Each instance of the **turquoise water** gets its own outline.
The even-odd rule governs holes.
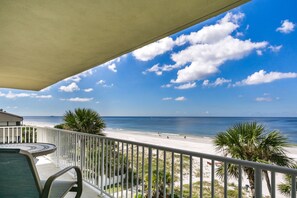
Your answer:
[[[203,136],[209,136],[211,137],[237,123],[241,122],[245,122],[256,121],[263,124],[270,130],[278,130],[288,137],[291,143],[297,143],[297,118],[289,117],[103,117],[106,123],[108,130],[126,130],[148,132],[152,132],[169,133],[190,135]],[[24,116],[24,124],[34,124],[46,126],[53,126],[57,124],[62,123],[62,117],[58,116]]]

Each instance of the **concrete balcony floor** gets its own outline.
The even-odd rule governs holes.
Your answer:
[[[45,157],[38,157],[38,161],[36,165],[38,172],[39,175],[41,180],[48,180],[46,179],[60,170],[58,167],[57,167],[49,160]],[[84,182],[82,197],[83,198],[100,198],[100,192],[88,184],[87,184]],[[60,180],[73,180],[72,176],[69,174],[65,174],[58,179]],[[76,193],[72,192],[70,192],[64,197],[67,198],[74,198]]]

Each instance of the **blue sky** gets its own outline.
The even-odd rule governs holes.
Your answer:
[[[39,92],[0,88],[0,107],[9,112],[24,115],[63,115],[65,111],[80,107],[92,108],[105,116],[297,116],[297,94],[296,90],[297,80],[297,23],[297,0],[279,1],[255,0],[242,6],[142,48],[77,75],[61,81]]]

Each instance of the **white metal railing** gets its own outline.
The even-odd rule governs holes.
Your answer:
[[[49,156],[57,166],[64,167],[71,165],[75,165],[80,167],[83,173],[84,181],[90,184],[100,190],[103,195],[110,197],[178,197],[244,197],[250,197],[253,195],[244,189],[245,180],[246,176],[243,169],[249,167],[254,173],[255,186],[254,193],[254,197],[262,197],[264,187],[265,187],[262,176],[264,171],[270,172],[271,197],[274,198],[280,195],[277,190],[276,185],[281,182],[276,176],[289,174],[291,177],[291,197],[296,198],[296,180],[297,170],[284,167],[241,160],[191,151],[176,149],[113,138],[51,128],[36,127],[21,127],[21,132],[26,131],[26,137],[23,133],[21,140],[43,142],[52,143],[57,146],[57,152]],[[231,178],[227,172],[227,168],[230,164],[235,165],[238,169],[238,178]],[[13,140],[12,128],[4,131],[0,129],[0,135],[9,136],[7,140]],[[221,167],[222,172],[221,179],[216,173]],[[11,141],[4,141],[3,142],[8,143]]]

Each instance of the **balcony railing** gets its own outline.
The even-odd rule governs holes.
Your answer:
[[[297,170],[273,165],[258,163],[202,153],[164,147],[151,144],[146,144],[101,136],[69,131],[50,128],[34,127],[6,127],[0,129],[0,138],[3,143],[20,142],[43,142],[55,144],[58,147],[56,153],[49,156],[53,163],[62,168],[67,166],[74,165],[79,166],[83,173],[83,180],[98,189],[103,194],[108,197],[129,197],[133,198],[146,197],[234,197],[252,197],[251,193],[246,189],[246,176],[243,169],[249,167],[254,173],[255,188],[254,193],[254,197],[262,197],[263,190],[266,186],[263,177],[263,171],[268,172],[270,177],[271,193],[272,198],[279,197],[280,193],[277,190],[277,184],[283,181],[281,176],[290,175],[291,180],[290,189],[292,198],[296,198],[296,180]],[[229,175],[227,170],[230,165],[237,168],[238,177],[234,178]],[[221,171],[221,175],[217,173]]]

